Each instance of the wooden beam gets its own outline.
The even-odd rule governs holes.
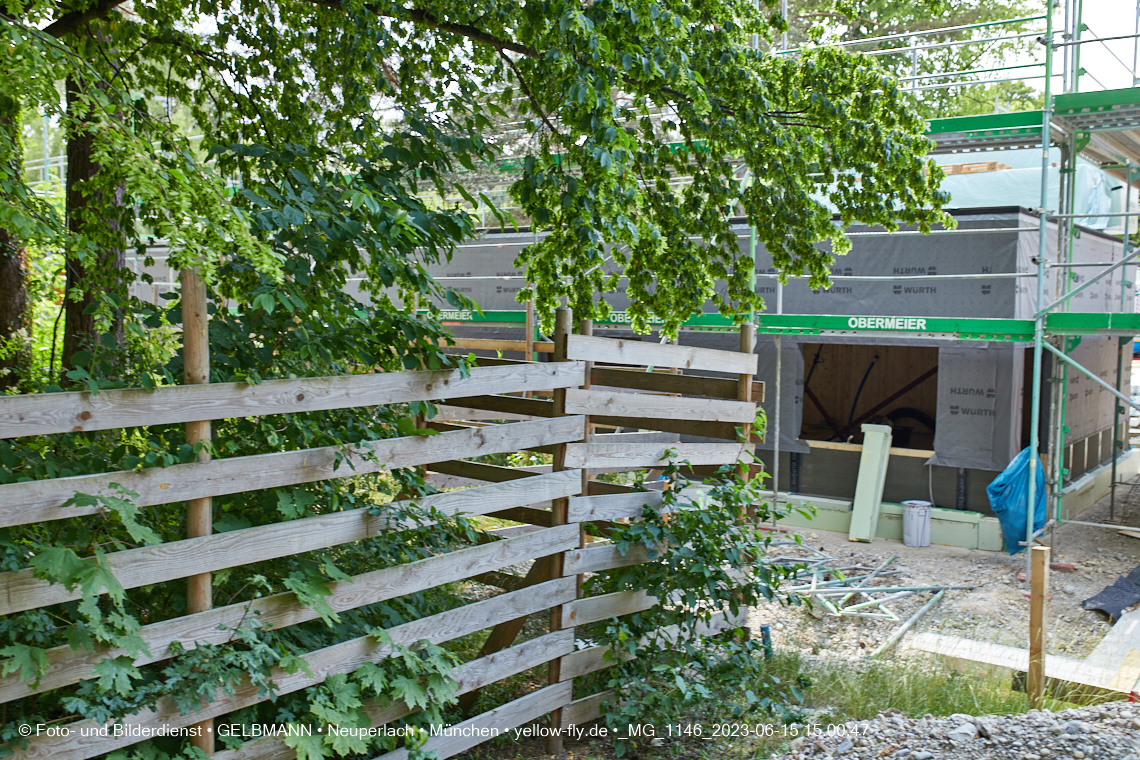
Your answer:
[[[170,698],[161,699],[155,707],[126,716],[118,722],[126,728],[118,735],[111,727],[92,720],[82,720],[67,724],[68,734],[31,737],[26,749],[16,752],[14,756],[23,760],[83,760],[134,744],[149,737],[136,734],[136,727],[184,727],[266,701],[271,696],[245,678],[233,692],[184,714]],[[536,613],[575,597],[574,579],[561,579],[547,582],[533,588],[498,596],[401,625],[386,630],[394,644],[410,645],[421,640],[441,643],[465,636],[505,620]],[[352,672],[366,663],[383,661],[390,654],[391,646],[379,643],[373,636],[363,636],[305,654],[308,670],[289,673],[275,667],[271,675],[277,696],[291,693],[323,682],[330,675]],[[567,694],[570,686],[566,684],[557,694]]]
[[[737,379],[694,376],[594,366],[590,371],[591,385],[624,388],[636,390],[736,400],[738,383]],[[753,381],[751,385],[753,401],[764,402],[764,382]]]
[[[659,509],[663,502],[663,493],[654,491],[636,493],[594,496],[578,496],[569,498],[569,521],[576,522],[616,521],[623,519],[640,519],[646,507]]]
[[[566,394],[566,413],[571,414],[596,415],[603,417],[648,417],[660,419],[692,420],[715,422],[752,423],[756,415],[755,403],[715,399],[692,398],[592,390],[567,389]]]
[[[441,341],[440,345],[445,348],[457,347],[472,350],[503,351],[513,351],[526,353],[528,346],[528,341],[522,341],[495,339],[453,338],[454,343],[450,344],[446,341]],[[542,342],[534,342],[531,347],[535,353],[552,353],[554,349],[552,343]]]
[[[164,387],[151,392],[139,389],[49,393],[0,397],[0,438],[107,429],[370,406],[417,401],[458,400],[467,396],[580,386],[585,378],[584,362],[523,363],[501,366],[472,368],[466,379],[456,370],[387,373],[265,381],[257,385],[226,383]]]
[[[162,544],[104,554],[104,561],[124,590],[303,553],[375,537],[393,528],[416,526],[417,522],[393,520],[383,513],[373,515],[370,508],[362,508]],[[435,509],[444,514],[480,515],[580,493],[580,473],[571,470],[539,476],[522,482],[518,480],[432,495],[414,501],[423,507]],[[0,574],[0,615],[81,599],[82,592],[34,576],[31,568]],[[392,506],[411,506],[414,502],[401,502]]]
[[[578,599],[563,605],[563,617],[564,625],[569,628],[580,625],[584,625],[649,609],[657,605],[658,599],[642,589],[637,591],[622,591]]]
[[[501,453],[583,439],[584,417],[572,417],[460,429],[434,436],[413,436],[375,441],[353,446],[337,446],[215,460],[208,463],[197,463],[0,485],[0,527],[98,514],[99,507],[62,507],[76,492],[94,495],[107,493],[114,482],[140,494],[134,501],[140,507],[311,482],[496,453]]]
[[[451,727],[453,733],[429,738],[420,749],[425,752],[434,752],[440,760],[445,760],[472,748],[496,734],[488,732],[492,729],[504,733],[525,723],[531,722],[548,713],[558,714],[560,708],[572,702],[572,684],[567,682],[551,685]],[[404,748],[380,756],[375,760],[408,760],[411,754]]]
[[[355,576],[350,580],[329,584],[330,594],[325,601],[338,613],[413,593],[507,567],[537,557],[539,562],[551,553],[576,548],[579,536],[573,526],[564,526],[461,550]],[[254,615],[262,624],[278,629],[318,619],[320,615],[299,601],[293,593],[284,593],[150,624],[142,628],[138,634],[150,653],[133,661],[138,667],[170,658],[172,644],[176,641],[189,647],[196,643],[222,644],[232,639],[232,630]],[[123,649],[73,650],[65,644],[46,651],[47,665],[38,686],[22,681],[16,672],[0,678],[0,702],[6,702],[75,683],[92,676],[94,667],[105,659],[124,656]]]
[[[635,430],[643,429],[668,432],[680,435],[689,435],[733,441],[738,439],[737,429],[742,426],[733,423],[714,421],[680,420],[655,418],[608,416],[591,416],[590,421],[595,427],[602,426]],[[751,440],[755,442],[762,440],[753,434]]]
[[[1046,546],[1032,546],[1031,551],[1030,603],[1029,610],[1029,662],[1027,674],[1027,693],[1032,709],[1040,709],[1045,693],[1046,614],[1049,583],[1049,568],[1050,548]]]
[[[598,572],[642,563],[648,561],[648,548],[641,544],[631,546],[624,555],[619,551],[616,545],[607,545],[591,547],[567,552],[565,561],[564,574],[569,575]]]
[[[569,654],[574,648],[573,632],[568,630],[543,635],[488,656],[479,658],[456,667],[449,676],[456,681],[456,695],[462,695],[538,666],[553,658]],[[272,736],[249,741],[234,749],[215,753],[214,760],[294,760],[297,752],[286,745],[283,738]],[[417,712],[400,701],[396,703],[376,702],[365,704],[361,709],[369,718],[371,727],[379,727]]]
[[[713,371],[734,374],[757,374],[758,358],[756,354],[745,355],[738,352],[590,336],[572,335],[568,343],[567,360],[584,360],[614,364],[666,367]]]
[[[742,444],[711,444],[705,443],[669,445],[653,444],[615,444],[569,443],[566,447],[566,466],[578,468],[603,469],[610,467],[638,467],[651,468],[664,466],[666,459],[666,451],[672,452],[669,457],[677,461],[688,461],[692,464],[719,464],[735,462],[742,449]]]
[[[482,395],[462,398],[463,407],[496,412],[500,412],[537,417],[548,418],[554,416],[554,406],[552,401],[500,395]]]

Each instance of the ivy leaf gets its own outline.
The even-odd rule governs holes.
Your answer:
[[[92,672],[97,678],[97,685],[105,691],[112,691],[121,696],[126,696],[130,694],[133,688],[133,681],[141,677],[139,669],[134,666],[130,657],[123,656],[112,658],[106,658],[101,661],[93,668]]]
[[[429,702],[427,689],[417,681],[401,674],[391,681],[391,692],[394,697],[403,700],[407,706],[413,709],[427,708]]]
[[[297,760],[323,760],[331,756],[329,749],[325,745],[323,736],[319,734],[311,735],[305,735],[301,732],[291,733],[284,737],[284,744],[296,751]]]
[[[25,644],[19,643],[0,648],[0,656],[5,658],[0,664],[0,676],[6,676],[19,670],[19,678],[34,687],[38,687],[41,679],[49,664],[45,649]]]

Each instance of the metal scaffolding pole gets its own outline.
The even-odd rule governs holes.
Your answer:
[[[1050,165],[1050,129],[1053,106],[1051,88],[1051,78],[1047,77],[1045,81],[1041,144],[1042,148],[1042,167],[1040,196],[1039,249],[1037,259],[1037,303],[1038,312],[1035,317],[1033,364],[1032,373],[1029,476],[1027,494],[1026,548],[1032,547],[1034,539],[1034,523],[1039,442],[1041,377],[1046,309],[1041,308],[1044,302],[1045,262],[1047,253],[1048,187],[1048,177]],[[1046,71],[1051,71],[1052,64],[1053,22],[1053,0],[1046,0],[1046,32],[1043,40],[1046,53]],[[1031,552],[1027,551],[1026,563],[1026,584],[1031,580],[1032,566],[1030,556]]]

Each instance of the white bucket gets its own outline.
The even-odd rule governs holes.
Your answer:
[[[932,506],[931,501],[911,500],[902,502],[904,507],[903,520],[903,544],[910,547],[925,547],[930,545],[931,510]]]

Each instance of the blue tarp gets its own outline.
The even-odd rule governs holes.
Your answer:
[[[1005,469],[986,489],[992,509],[1000,522],[1006,551],[1011,555],[1022,551],[1026,548],[1018,544],[1026,539],[1030,450],[1028,446],[1018,454]],[[1044,476],[1040,458],[1038,455],[1036,471],[1034,530],[1039,530],[1044,526],[1046,518],[1046,498]]]

